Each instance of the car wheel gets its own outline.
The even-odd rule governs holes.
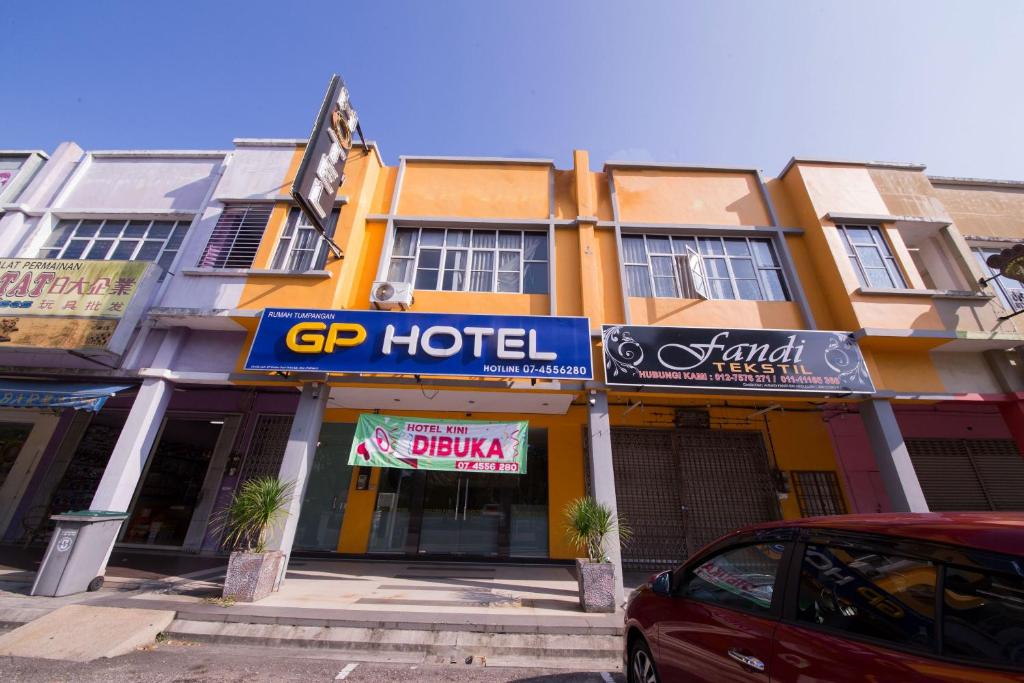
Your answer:
[[[637,638],[631,649],[628,680],[632,683],[660,683],[660,679],[654,661],[647,643],[641,638]]]

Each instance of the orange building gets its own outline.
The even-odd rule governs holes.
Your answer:
[[[881,510],[1024,509],[1023,429],[1020,319],[1006,316],[1024,307],[1023,284],[989,270],[987,257],[1024,239],[1024,202],[1020,184],[929,177],[922,166],[794,159],[773,179],[756,170],[610,161],[595,171],[585,151],[576,151],[567,170],[546,159],[401,157],[397,166],[385,166],[375,145],[353,148],[337,198],[332,238],[344,257],[333,256],[286,196],[303,152],[303,140],[237,140],[195,216],[171,270],[120,373],[144,382],[123,420],[158,424],[168,409],[170,390],[281,392],[290,396],[274,439],[253,429],[229,443],[212,487],[231,489],[247,471],[277,471],[300,491],[277,548],[355,555],[568,560],[580,553],[566,541],[562,512],[569,501],[588,493],[617,507],[637,539],[620,553],[627,570],[673,565],[706,542],[740,525],[775,518]],[[345,313],[393,309],[395,314],[586,317],[594,377],[467,376],[412,359],[399,370],[387,364],[344,373],[312,365],[293,371],[246,369],[262,314],[276,308]],[[449,420],[528,422],[527,474],[469,473],[349,464],[357,421],[365,413]],[[92,507],[126,506],[147,474],[122,470],[132,453],[147,458],[157,436],[119,436]],[[647,364],[659,358],[661,371],[615,355],[608,336],[625,332],[663,341],[639,343]],[[721,332],[751,340],[715,361],[713,336]],[[666,354],[699,352],[716,368],[692,372]],[[234,367],[214,367],[206,358],[233,358]],[[784,354],[806,344],[804,359]]]

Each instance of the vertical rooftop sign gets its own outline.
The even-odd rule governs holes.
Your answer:
[[[331,236],[327,233],[329,220],[337,192],[344,179],[344,168],[358,123],[358,117],[349,100],[349,93],[342,79],[336,73],[331,79],[292,187],[291,193],[310,222],[330,244],[336,255],[340,256],[340,251],[330,241]]]

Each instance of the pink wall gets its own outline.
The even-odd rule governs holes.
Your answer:
[[[895,406],[895,413],[904,438],[996,439],[1013,439],[996,403],[947,402],[928,406]],[[883,512],[891,509],[861,416],[856,413],[825,413],[841,473],[851,500],[851,512]]]

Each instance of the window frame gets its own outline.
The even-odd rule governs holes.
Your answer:
[[[949,561],[951,550],[960,551],[957,556],[962,559],[967,557],[963,552],[964,548],[908,538],[881,536],[869,533],[803,527],[792,545],[787,570],[780,621],[788,626],[820,632],[837,638],[860,642],[895,652],[967,667],[1019,673],[1019,670],[997,663],[983,662],[944,654],[942,650],[943,637],[945,577],[947,568],[958,568],[976,572],[1013,575],[1013,568],[1019,560],[990,551],[970,549],[969,563]],[[888,641],[798,620],[796,615],[803,557],[808,543],[852,547],[897,555],[932,562],[937,569],[935,599],[935,626],[931,650],[917,649]]]
[[[646,263],[628,259],[626,248],[622,250],[622,266],[627,275],[623,284],[627,297],[644,298],[713,300],[720,301],[748,301],[793,302],[793,288],[787,277],[776,239],[772,236],[761,236],[706,233],[693,234],[655,233],[626,229],[622,235],[622,240],[639,237],[643,240]],[[680,260],[687,258],[690,248],[698,257],[706,296],[683,296],[689,294],[698,294],[689,278],[681,271]],[[672,259],[673,295],[658,295],[657,278],[667,277],[654,275],[654,257],[668,258]],[[648,294],[635,294],[629,291],[628,270],[632,268],[646,268]],[[773,271],[777,274],[783,290],[781,299],[765,297],[771,290],[766,280],[766,271]],[[754,242],[766,244],[771,251],[775,265],[766,266],[759,263],[753,246]],[[708,258],[720,259],[724,261],[728,278],[710,277],[706,262]],[[733,260],[749,260],[756,278],[737,278]],[[740,289],[738,281],[756,281],[758,289],[758,298],[748,299],[739,296]],[[729,254],[725,240],[745,240],[748,256]],[[716,297],[712,285],[713,281],[727,280],[733,293],[733,297]],[[670,252],[651,251],[650,238],[668,238]],[[705,254],[702,249],[702,240],[716,240],[721,246],[721,253]],[[678,241],[693,240],[692,246],[687,243],[683,251],[676,252],[674,243]]]
[[[36,258],[58,260],[133,261],[152,262],[168,272],[180,253],[192,224],[194,218],[185,218],[162,216],[147,216],[140,214],[144,217],[91,216],[81,217],[55,217],[56,222],[51,229],[50,233],[36,251]],[[137,258],[146,242],[161,241],[160,249],[152,259]],[[114,259],[110,257],[122,242],[137,242],[129,257]],[[103,259],[88,257],[98,241],[112,241]],[[156,223],[167,223],[172,224],[168,233],[164,238],[149,237],[149,233]],[[47,246],[52,237],[61,228],[62,224],[73,224],[69,231],[56,246]],[[76,236],[76,233],[85,221],[99,223],[91,236]],[[65,256],[73,241],[86,241],[80,256],[72,257]],[[146,223],[144,233],[140,236],[125,235],[125,230],[133,223]],[[100,235],[107,222],[121,225],[116,236]],[[173,247],[168,246],[177,236],[181,236]],[[166,255],[170,255],[166,265],[160,262]],[[56,251],[55,255],[43,254]]]
[[[1007,243],[984,245],[973,243],[968,244],[973,257],[977,260],[978,264],[989,276],[988,284],[995,284],[994,289],[999,300],[1007,310],[1015,312],[1024,310],[1024,298],[1019,309],[1013,305],[1010,290],[1024,291],[1024,283],[1005,277],[996,269],[991,268],[986,262],[987,256],[982,252],[991,252],[987,255],[995,254],[1012,245]],[[1019,286],[1012,286],[1008,287],[1006,283],[1015,283]]]
[[[838,223],[834,226],[839,232],[847,256],[852,265],[860,287],[864,289],[883,289],[912,290],[906,271],[896,255],[890,240],[881,224],[863,223]],[[865,266],[857,247],[876,249],[883,264],[882,268]],[[868,276],[868,270],[884,270],[893,284],[889,287],[879,287],[870,283]],[[849,238],[849,228],[860,228],[868,230],[872,236],[872,244],[855,243]]]
[[[256,201],[232,201],[223,203],[194,267],[219,271],[235,271],[252,269],[273,217],[275,204],[270,202]],[[212,258],[213,264],[207,264],[210,249],[216,238],[223,238],[216,234],[228,211],[244,210],[244,214],[239,220],[238,225],[234,226],[230,242],[226,247],[223,257],[219,255]],[[255,247],[247,246],[239,246],[242,226],[252,213],[266,212],[267,216],[260,230],[259,239],[255,241]],[[244,265],[232,263],[233,258],[246,258],[235,253],[237,248],[240,253],[251,250],[252,254],[248,258],[248,263]],[[243,242],[253,242],[253,237],[245,236]],[[222,258],[223,262],[217,265]]]
[[[782,617],[790,582],[789,577],[794,550],[798,544],[794,532],[786,527],[735,537],[726,538],[699,555],[689,558],[675,570],[671,570],[670,600],[686,600],[763,619],[779,621]],[[720,554],[744,547],[762,543],[784,543],[786,547],[780,560],[774,586],[771,606],[767,613],[699,599],[679,594],[679,588],[693,573],[696,568]]]
[[[482,227],[477,225],[461,226],[428,226],[407,224],[394,226],[395,236],[402,230],[414,231],[414,236],[411,255],[395,255],[397,239],[391,239],[391,248],[384,271],[386,279],[392,280],[392,268],[396,261],[406,262],[411,270],[406,274],[407,280],[416,291],[453,292],[488,294],[531,294],[551,296],[551,249],[549,229],[513,226]],[[518,263],[518,287],[516,291],[499,290],[499,274],[514,272],[500,269],[501,252],[516,253]],[[420,287],[417,282],[424,250],[440,252],[433,287]],[[545,286],[543,292],[525,292],[527,265],[544,264]],[[526,242],[528,234],[543,238],[545,259],[527,259]],[[472,289],[473,272],[487,272],[491,273],[489,289]],[[478,253],[491,254],[491,266],[487,270],[474,268],[474,256]],[[462,277],[462,286],[458,288],[444,288],[446,273],[459,273]],[[501,247],[501,233],[515,233],[519,235],[518,247]],[[494,246],[474,246],[474,236],[478,232],[494,236]],[[464,265],[457,270],[448,267],[448,254],[465,253]],[[422,240],[424,232],[441,232],[440,244],[423,246]],[[449,244],[449,236],[451,232],[467,234],[467,242],[463,245]]]
[[[326,264],[328,250],[326,240],[308,220],[305,214],[300,207],[294,205],[289,207],[270,262],[270,269],[284,273],[297,273],[308,272],[312,270],[322,270]],[[312,250],[301,249],[305,252],[313,251],[309,267],[304,270],[288,267],[296,252],[296,244],[299,230],[310,230],[314,233],[316,241]],[[340,213],[336,206],[328,218],[328,235],[333,236]],[[291,234],[287,233],[290,227]]]

